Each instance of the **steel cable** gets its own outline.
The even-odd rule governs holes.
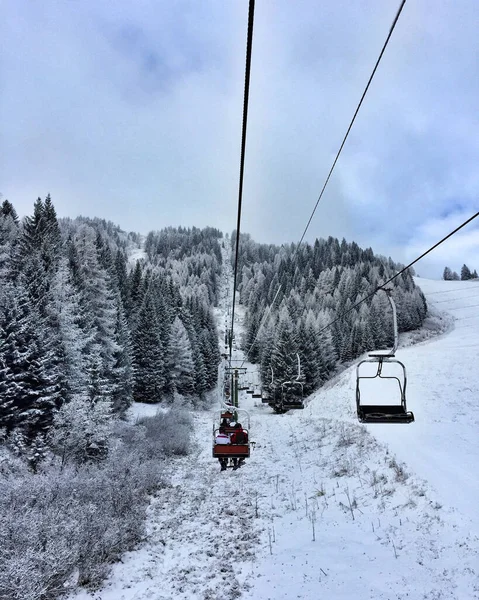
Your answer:
[[[248,108],[250,80],[251,62],[253,33],[255,0],[249,0],[248,24],[247,39],[244,92],[243,113],[241,151],[238,202],[235,257],[232,307],[231,326],[229,338],[229,360],[231,364],[234,326],[237,281],[239,254],[240,232],[243,190],[244,168],[245,159],[246,139]]]

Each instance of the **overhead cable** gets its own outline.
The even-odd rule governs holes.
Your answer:
[[[391,37],[400,15],[405,4],[406,0],[402,0],[398,10],[389,31],[388,35],[373,69],[353,116],[348,128],[337,153],[320,193],[312,212],[309,218],[300,240],[295,248],[291,258],[293,260],[299,249],[303,241],[307,231],[311,223],[317,208],[322,198],[343,148],[365,97]],[[253,341],[247,350],[245,355],[248,355],[253,347],[257,340],[262,326],[267,320],[263,318]],[[279,288],[269,308],[268,316],[278,295]],[[238,251],[238,244],[236,249]]]
[[[234,272],[233,293],[232,306],[231,327],[229,339],[229,357],[230,363],[232,356],[232,348],[234,325],[236,295],[239,253],[240,234],[243,186],[246,140],[249,92],[251,64],[253,33],[254,16],[255,0],[249,0],[247,41],[245,74],[244,94],[241,150],[240,169],[236,234],[236,244],[235,253]]]
[[[345,135],[328,174],[315,205],[298,244],[298,248],[300,246],[304,238],[313,218],[320,201],[328,184],[337,162],[345,144],[364,99],[367,93],[371,83],[394,30],[400,15],[405,4],[406,0],[402,0],[402,1],[395,17],[376,63],[364,90]]]
[[[318,334],[330,327],[371,297],[374,296],[377,291],[386,287],[390,283],[439,246],[452,236],[479,216],[479,212],[477,212],[458,227],[451,232],[406,266],[397,273],[375,289],[375,290],[359,301],[328,324],[319,330]]]
[[[271,303],[265,311],[261,320],[254,338],[249,347],[246,353],[247,356],[251,350],[254,346],[256,342],[262,327],[266,321],[278,296],[282,286],[280,284],[273,299]],[[246,363],[246,357],[241,364],[242,367],[245,361]]]

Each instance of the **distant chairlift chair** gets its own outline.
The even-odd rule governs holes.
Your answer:
[[[296,381],[287,381],[282,383],[281,388],[281,398],[279,406],[275,406],[275,411],[281,413],[287,412],[288,410],[295,409],[304,409],[303,394],[303,383]]]
[[[277,393],[275,393],[275,397],[269,403],[276,413],[284,413],[291,409],[304,409],[304,400],[303,385],[299,380],[301,377],[301,367],[299,354],[297,354],[298,368],[298,374],[295,380],[290,381],[286,381],[281,384],[281,393],[280,398],[277,397]]]
[[[256,399],[262,399],[262,392],[261,385],[259,381],[259,377],[257,373],[256,375],[253,387],[253,392],[252,397]]]
[[[387,294],[392,309],[394,332],[394,347],[389,351],[368,353],[369,358],[362,361],[356,367],[356,403],[358,420],[362,423],[409,423],[414,421],[414,415],[411,411],[407,411],[406,402],[406,370],[403,363],[394,359],[398,344],[398,336],[396,307],[389,290],[383,289]],[[400,402],[391,404],[363,404],[361,399],[360,384],[362,380],[372,380],[377,378],[387,380],[396,380],[398,385]],[[384,365],[396,365],[397,375],[383,375],[383,369]],[[370,374],[366,374],[368,364],[377,364],[376,373],[372,375],[371,366],[369,370]]]

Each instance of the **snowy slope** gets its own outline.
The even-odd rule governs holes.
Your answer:
[[[454,319],[454,326],[451,332],[438,339],[407,348],[399,348],[395,356],[406,365],[408,380],[407,389],[408,409],[414,411],[416,422],[410,425],[369,425],[368,429],[380,440],[384,442],[419,475],[427,480],[438,493],[443,504],[455,508],[471,520],[471,529],[479,536],[479,511],[477,501],[479,497],[479,369],[479,284],[472,282],[418,280],[431,308],[449,313]],[[322,414],[322,407],[343,419],[354,421],[353,406],[355,383],[355,369],[349,369],[335,386],[317,395],[319,407],[315,402],[315,410]],[[375,401],[382,394],[382,388],[378,387]]]
[[[477,409],[479,326],[475,304],[479,304],[479,285],[465,282],[431,282],[419,280],[429,302],[456,317],[455,328],[445,336],[396,352],[408,368],[408,407],[414,411],[417,422],[407,425],[358,425],[354,411],[354,368],[350,368],[309,399],[305,410],[278,415],[242,391],[239,405],[251,413],[251,438],[257,442],[251,457],[240,470],[221,473],[217,462],[211,458],[211,430],[215,411],[195,414],[196,451],[193,456],[178,460],[170,473],[171,483],[152,500],[148,520],[148,535],[142,548],[125,556],[123,562],[115,566],[108,582],[96,595],[80,592],[74,599],[129,600],[208,600],[352,599],[466,600],[479,598],[479,566],[477,461],[479,454]],[[230,295],[225,288],[225,305],[218,311],[219,327],[225,329],[225,306]],[[239,306],[236,321],[237,340],[242,328],[243,312]],[[242,353],[236,348],[233,358],[242,359]],[[230,272],[224,286],[231,287]]]
[[[145,242],[146,238],[143,236],[141,236],[140,247],[130,247],[128,254],[128,263],[131,268],[135,266],[137,261],[140,261],[146,259],[146,253],[144,249]]]

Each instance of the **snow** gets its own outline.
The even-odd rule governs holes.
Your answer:
[[[359,425],[355,415],[355,364],[307,399],[306,408],[278,415],[245,392],[240,393],[240,406],[251,415],[251,439],[257,441],[249,459],[240,470],[220,472],[219,463],[211,457],[211,430],[219,408],[194,414],[196,445],[193,455],[176,460],[170,467],[170,484],[156,494],[149,509],[147,538],[141,548],[124,556],[122,562],[115,566],[103,589],[96,593],[78,592],[71,600],[191,600],[270,600],[331,598],[360,600],[379,599],[471,600],[479,597],[478,424],[479,287],[472,282],[417,280],[431,305],[455,318],[450,332],[407,348],[401,344],[410,337],[402,335],[396,357],[407,366],[407,403],[416,416],[414,424]],[[236,310],[236,340],[241,333],[244,314],[240,305]],[[384,390],[369,388],[372,403],[381,401]],[[226,320],[225,306],[217,312],[220,329]],[[251,373],[248,377],[254,378],[254,366],[244,363]],[[244,358],[236,348],[233,359]]]
[[[128,418],[131,422],[135,422],[140,419],[146,417],[152,417],[159,413],[163,413],[168,412],[168,408],[157,404],[136,402],[128,409]]]
[[[133,247],[129,249],[128,260],[129,265],[132,269],[135,266],[137,261],[141,261],[146,259],[146,253],[144,249],[145,238],[142,235],[141,243],[141,247]]]

